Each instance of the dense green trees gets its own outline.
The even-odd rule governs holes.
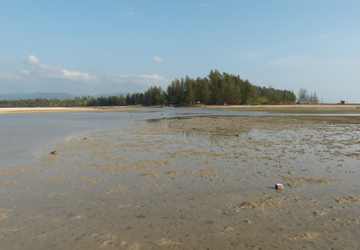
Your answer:
[[[188,77],[180,81],[176,79],[168,86],[167,93],[168,101],[176,104],[180,104],[194,102],[199,102],[207,104],[228,104],[232,105],[237,104],[280,104],[293,103],[296,101],[296,97],[293,92],[285,90],[276,90],[270,86],[269,88],[254,86],[247,80],[241,79],[239,75],[237,76],[225,73],[221,74],[218,70],[212,70],[207,78],[201,78],[199,77],[195,80]]]
[[[208,76],[203,78],[198,77],[196,80],[189,77],[178,79],[174,79],[168,87],[166,91],[159,87],[151,87],[143,93],[135,93],[131,94],[106,97],[100,97],[96,98],[89,96],[85,96],[62,100],[56,99],[49,99],[42,98],[26,100],[8,100],[0,101],[0,107],[55,107],[59,106],[64,107],[87,106],[108,106],[143,105],[147,106],[158,105],[164,105],[169,103],[173,103],[179,105],[198,102],[206,104],[227,104],[231,105],[248,104],[256,105],[265,104],[284,104],[295,103],[296,97],[292,91],[274,89],[271,85],[267,88],[252,85],[248,80],[241,79],[239,75],[234,75],[225,73],[221,74],[218,70],[211,70]],[[315,93],[308,96],[306,90],[301,88],[299,99],[300,102],[306,102],[310,100],[318,102],[318,99]]]

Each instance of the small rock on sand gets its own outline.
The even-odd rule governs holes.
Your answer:
[[[50,153],[50,154],[55,156],[58,155],[58,151],[56,150],[55,150]]]

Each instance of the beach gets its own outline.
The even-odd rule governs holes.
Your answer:
[[[122,113],[122,123],[117,127],[101,128],[40,148],[33,163],[28,165],[0,165],[0,240],[4,249],[11,249],[14,245],[18,249],[159,249],[291,249],[310,248],[357,249],[358,237],[360,196],[359,189],[360,131],[358,116],[334,116],[226,115],[202,114],[202,109],[183,109],[179,111],[175,110],[147,109],[147,119],[141,119],[142,113]],[[267,112],[276,112],[280,107],[266,107]],[[277,183],[284,184],[284,190],[274,189]],[[236,109],[240,107],[214,107],[214,109]],[[112,112],[109,121],[113,121],[117,114]],[[357,107],[346,107],[356,114]]]

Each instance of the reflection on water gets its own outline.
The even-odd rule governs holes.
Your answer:
[[[194,117],[183,119],[162,119],[161,113],[143,114],[147,117],[160,119],[145,121],[139,113],[115,115],[85,114],[73,122],[74,116],[38,116],[29,121],[35,131],[22,141],[27,146],[42,132],[51,138],[33,146],[38,153],[31,163],[25,164],[26,154],[17,159],[15,151],[10,151],[0,170],[0,243],[4,249],[173,249],[268,249],[313,248],[358,249],[359,208],[360,197],[358,185],[360,129],[358,125],[332,125],[305,121],[266,117]],[[274,189],[275,183],[283,183],[285,187],[282,193]],[[17,117],[1,123],[11,125],[10,120],[20,122],[21,118]],[[2,128],[6,133],[15,132],[11,127]],[[59,155],[50,155],[51,151],[56,149]],[[53,143],[51,147],[44,147],[47,142]],[[67,140],[60,139],[67,135]]]

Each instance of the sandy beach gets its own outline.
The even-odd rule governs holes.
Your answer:
[[[360,105],[320,105],[303,105],[235,105],[218,106],[207,105],[200,107],[193,107],[199,109],[218,110],[237,111],[260,112],[290,113],[297,114],[360,114]],[[50,107],[20,108],[0,108],[0,114],[18,114],[41,113],[63,113],[86,112],[136,112],[140,108],[147,108],[140,106],[122,106],[108,107]]]

